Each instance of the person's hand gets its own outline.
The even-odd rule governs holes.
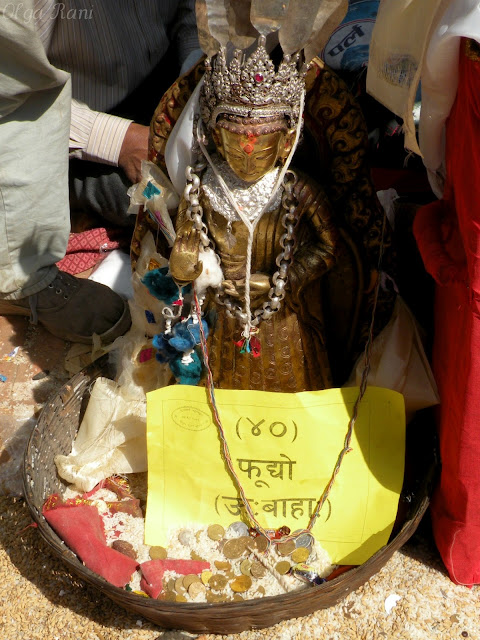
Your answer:
[[[118,161],[119,165],[123,170],[130,181],[134,184],[140,182],[141,178],[141,166],[142,160],[146,160],[148,156],[149,127],[135,123],[131,123],[127,130],[120,152]]]

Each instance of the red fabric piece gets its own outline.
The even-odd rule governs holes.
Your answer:
[[[155,600],[163,590],[163,576],[165,571],[173,571],[179,575],[185,575],[192,574],[199,575],[202,571],[210,568],[209,562],[180,559],[166,559],[164,560],[158,559],[145,562],[140,565],[143,576],[141,580],[141,586],[142,590]]]
[[[136,561],[107,546],[104,533],[103,522],[95,506],[78,504],[69,506],[61,505],[54,508],[43,508],[43,514],[48,522],[59,536],[89,569],[101,576],[109,582],[118,587],[124,587],[130,580],[138,565]]]
[[[462,43],[459,68],[459,83],[457,96],[446,127],[446,155],[447,181],[443,201],[420,211],[414,229],[419,247],[428,270],[437,281],[435,307],[435,324],[433,367],[441,399],[437,417],[442,465],[440,482],[434,493],[431,507],[433,530],[436,543],[452,581],[469,586],[480,583],[480,318],[480,203],[479,199],[480,165],[480,63],[467,58]],[[462,283],[458,268],[463,263],[468,282]],[[455,272],[461,282],[448,276]]]
[[[131,230],[126,230],[122,228],[112,229],[107,228],[94,228],[83,232],[70,234],[65,257],[57,263],[59,269],[73,275],[84,272],[93,267],[99,262],[105,258],[108,253],[115,249],[124,248],[128,250],[131,239]]]

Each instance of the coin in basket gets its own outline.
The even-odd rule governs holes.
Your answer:
[[[207,534],[210,539],[214,541],[218,541],[222,539],[225,533],[224,529],[221,525],[215,524],[209,526],[207,530]]]
[[[291,559],[295,564],[302,563],[306,562],[306,561],[310,555],[310,549],[309,549],[305,547],[299,547],[295,549],[291,555]]]
[[[160,546],[151,546],[149,552],[150,558],[153,560],[160,559],[162,560],[167,558],[167,552],[165,548]]]
[[[206,562],[206,560],[196,552],[192,550],[190,554],[190,556],[192,560]]]
[[[167,601],[173,602],[176,601],[177,594],[174,591],[168,590],[161,594],[162,598],[161,599]],[[160,599],[160,595],[159,598]]]
[[[213,574],[210,579],[209,578],[208,584],[211,589],[215,591],[220,591],[226,587],[228,581],[226,577],[220,574]]]
[[[300,535],[295,539],[295,544],[297,548],[300,547],[304,547],[309,548],[313,545],[314,539],[314,537],[309,533],[305,533]]]
[[[279,555],[284,556],[290,555],[295,549],[296,548],[294,540],[289,540],[283,543],[279,543],[276,548]]]
[[[176,602],[186,602],[188,601],[185,595],[181,594],[177,594],[176,597]]]
[[[258,552],[263,553],[267,550],[268,546],[268,539],[264,536],[262,535],[258,535],[254,540],[254,544],[255,548]]]
[[[236,538],[237,537],[243,537],[248,536],[249,532],[248,526],[244,522],[240,521],[236,521],[231,524],[226,531],[230,534],[234,534]]]
[[[201,574],[201,580],[204,585],[208,584],[209,581],[213,574],[212,572],[208,570],[204,570]]]
[[[206,588],[204,584],[202,582],[198,581],[199,582],[195,582],[191,583],[188,589],[188,593],[192,599],[197,599],[200,595],[204,595],[206,592]]]
[[[242,574],[246,576],[251,576],[250,572],[252,565],[252,561],[248,559],[246,559],[241,562],[240,566],[240,570]]]
[[[181,594],[185,593],[186,590],[183,584],[183,582],[184,576],[181,576],[175,580],[175,590],[177,594]]]
[[[261,578],[265,575],[266,571],[266,569],[260,562],[254,561],[256,562],[253,562],[250,569],[250,573],[253,577],[257,579]]]
[[[200,583],[201,581],[198,575],[193,574],[189,574],[183,577],[183,587],[187,590],[188,590],[191,584],[195,582],[199,582]]]
[[[241,575],[236,577],[230,582],[230,586],[233,591],[237,593],[243,593],[247,591],[251,587],[252,583],[250,576],[245,575]]]
[[[231,569],[231,563],[226,561],[221,561],[218,560],[214,561],[214,564],[217,569],[221,571],[226,571]]]
[[[239,593],[235,593],[233,597],[233,601],[238,601],[236,602],[244,601],[244,597]]]
[[[192,545],[194,541],[194,536],[192,532],[188,530],[184,529],[179,532],[178,537],[179,542],[184,546],[192,546]]]
[[[207,590],[206,595],[206,601],[210,603],[217,603],[222,602],[222,599],[220,595]]]
[[[275,569],[280,575],[284,575],[287,574],[291,567],[290,562],[286,561],[281,561],[276,564]]]
[[[234,538],[226,541],[223,547],[223,554],[229,559],[236,559],[241,557],[245,551],[245,545],[244,538],[242,537],[240,538]]]

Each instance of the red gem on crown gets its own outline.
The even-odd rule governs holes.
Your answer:
[[[264,76],[260,73],[258,73],[254,75],[255,82],[260,83],[264,80]]]

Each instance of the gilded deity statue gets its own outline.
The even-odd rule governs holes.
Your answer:
[[[260,36],[249,52],[223,47],[185,78],[179,80],[162,100],[152,122],[152,159],[163,168],[165,142],[197,82],[201,82],[194,126],[192,160],[186,171],[187,185],[177,213],[173,217],[176,236],[172,247],[160,247],[168,259],[169,275],[181,291],[192,284],[196,299],[186,311],[193,320],[200,310],[208,337],[202,345],[199,337],[192,352],[205,351],[213,384],[218,388],[295,392],[341,386],[361,352],[370,328],[380,253],[389,254],[390,236],[366,168],[366,130],[359,110],[338,78],[316,60],[307,66],[300,52],[275,61],[267,50],[265,36]],[[388,320],[395,297],[383,290],[378,301],[375,334]],[[136,238],[140,236],[146,221],[138,219]],[[201,385],[205,380],[205,372],[198,375]],[[188,318],[183,321],[191,334]],[[135,260],[135,239],[131,249]]]

